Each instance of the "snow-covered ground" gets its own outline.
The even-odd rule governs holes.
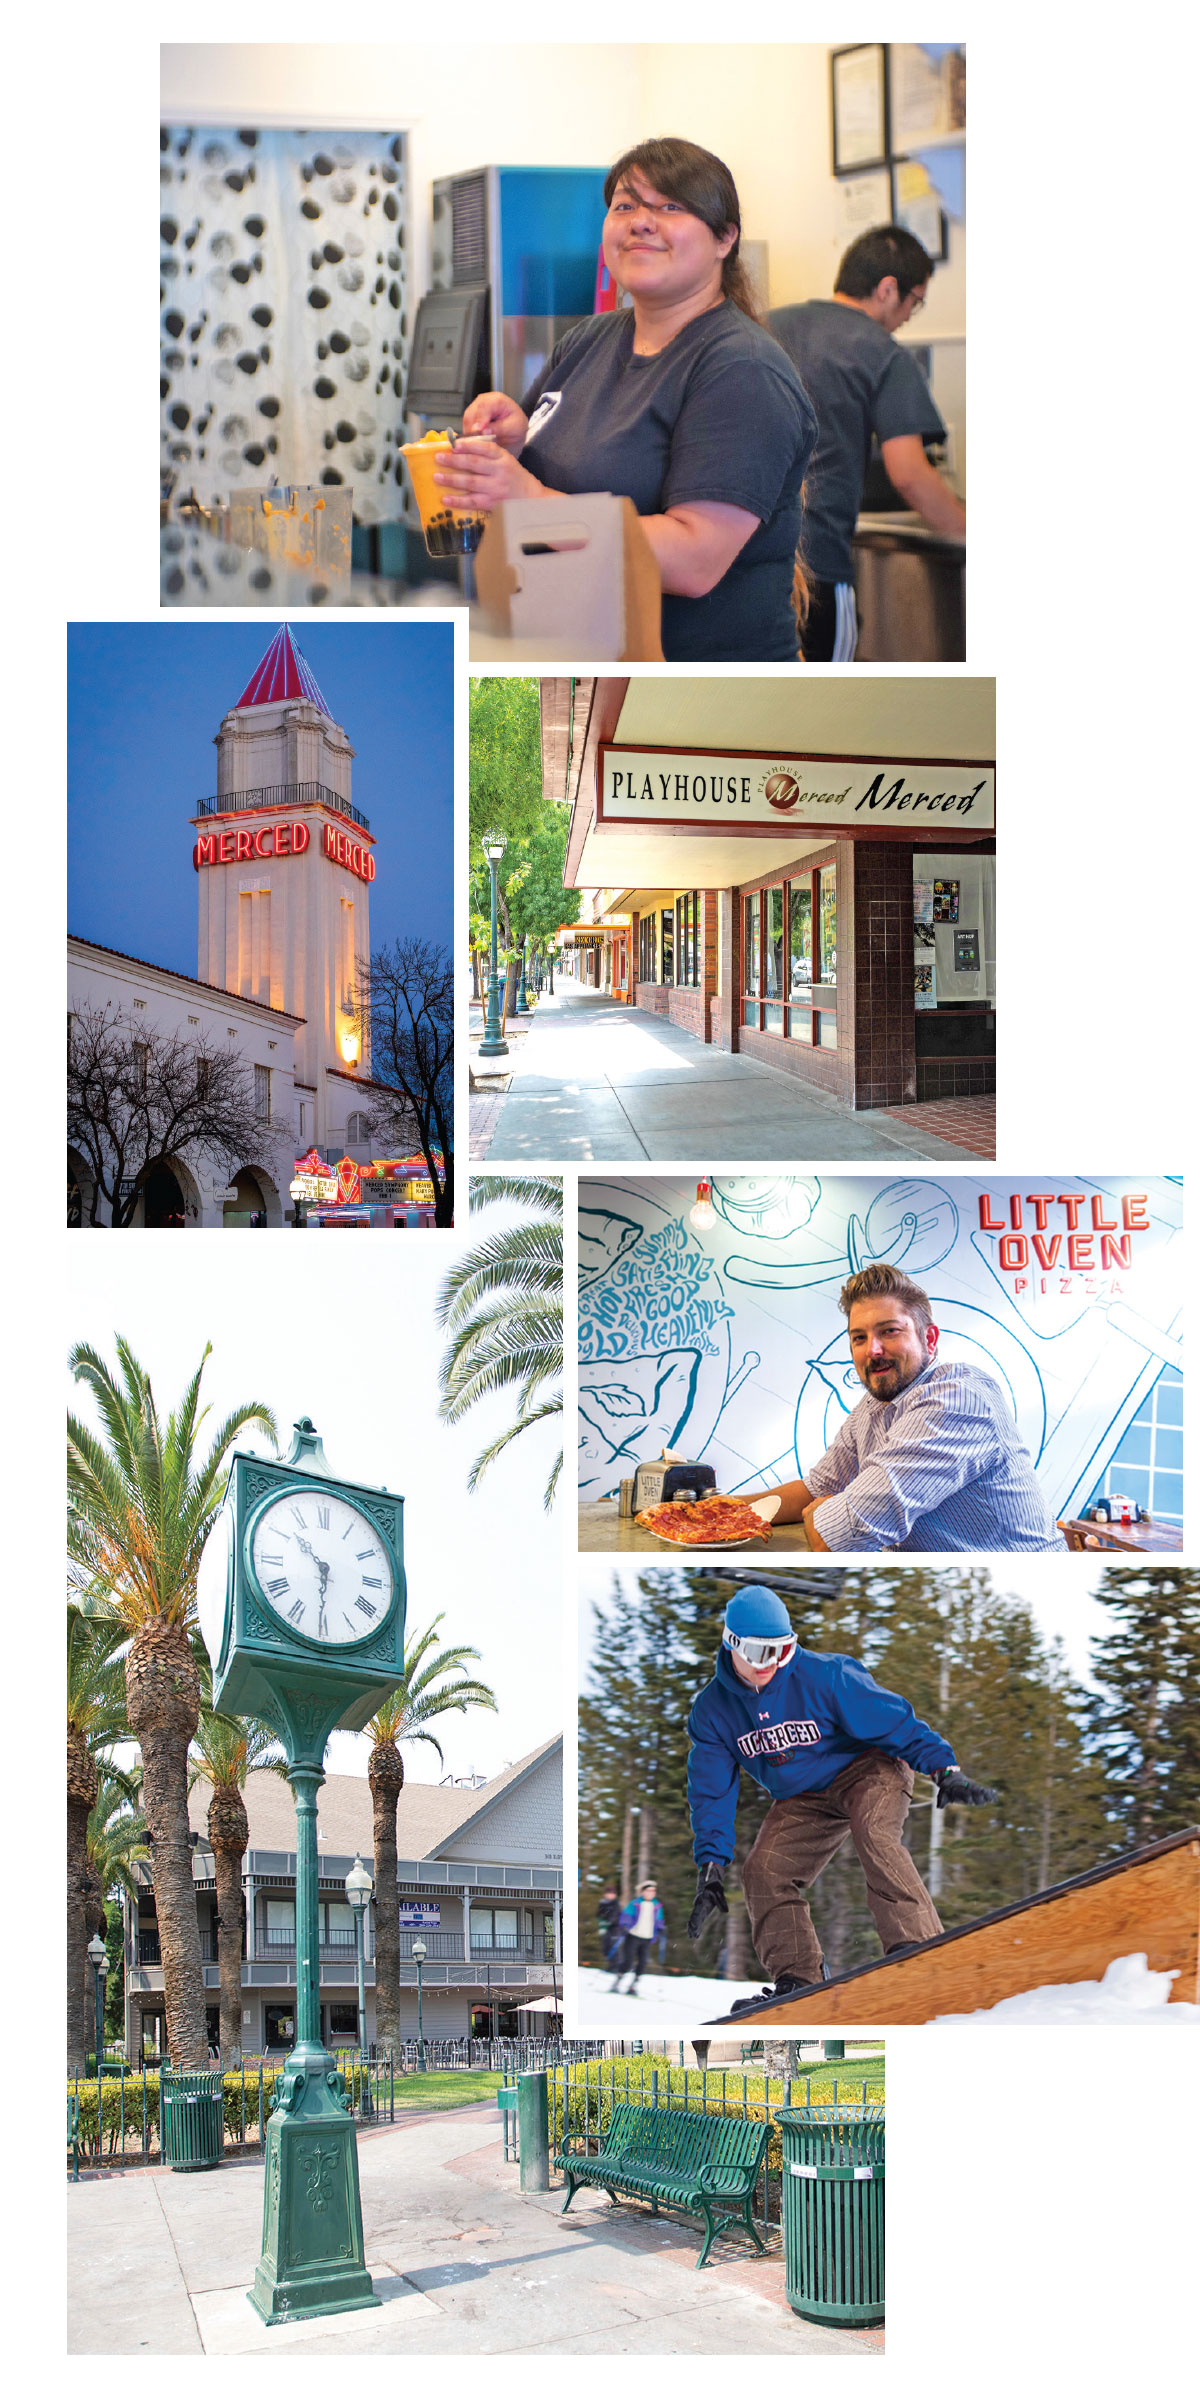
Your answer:
[[[1150,1972],[1146,1954],[1136,1954],[1111,1962],[1102,1980],[1045,1986],[1004,1999],[989,2009],[941,2016],[933,2021],[942,2024],[969,2024],[983,2021],[1022,2024],[1094,2023],[1108,2025],[1147,2024],[1195,2027],[1200,2021],[1200,2005],[1182,2002],[1168,2004],[1175,1972]]]
[[[593,2035],[609,2030],[669,2032],[685,2035],[693,2029],[701,2030],[724,2015],[738,1998],[760,1995],[762,1983],[732,1982],[700,1977],[647,1974],[640,1979],[636,1996],[612,1993],[612,1971],[582,1967],[578,1973],[578,2015],[582,2031]]]

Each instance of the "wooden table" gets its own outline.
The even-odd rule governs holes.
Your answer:
[[[802,1525],[797,1523],[771,1530],[765,1545],[755,1540],[727,1550],[712,1552],[662,1542],[631,1518],[621,1518],[616,1500],[581,1504],[578,1513],[578,1548],[581,1553],[640,1554],[691,1561],[708,1556],[744,1559],[769,1552],[774,1555],[810,1555],[810,1548]]]
[[[1064,1534],[1071,1549],[1092,1552],[1118,1552],[1147,1554],[1181,1552],[1183,1545],[1182,1528],[1145,1518],[1140,1523],[1123,1525],[1115,1521],[1108,1523],[1079,1519],[1059,1521],[1059,1528]]]

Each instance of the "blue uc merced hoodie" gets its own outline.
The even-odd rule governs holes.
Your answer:
[[[732,1860],[739,1774],[742,1768],[775,1799],[827,1789],[839,1773],[869,1749],[904,1759],[927,1776],[955,1762],[954,1749],[915,1714],[907,1699],[880,1686],[858,1661],[844,1654],[818,1654],[798,1648],[792,1660],[759,1692],[739,1681],[727,1649],[722,1645],[714,1678],[698,1694],[689,1716],[688,1792],[696,1863]]]

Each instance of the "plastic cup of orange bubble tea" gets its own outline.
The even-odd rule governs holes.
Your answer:
[[[456,437],[445,431],[429,430],[420,442],[401,446],[421,517],[427,551],[435,558],[471,554],[477,549],[486,523],[483,511],[454,509],[433,479],[437,462],[453,445]]]

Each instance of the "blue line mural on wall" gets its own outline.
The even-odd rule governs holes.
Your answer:
[[[1164,1365],[1180,1365],[1182,1192],[1177,1178],[1057,1178],[992,1177],[985,1181],[843,1177],[735,1177],[713,1180],[714,1225],[700,1231],[688,1222],[696,1184],[672,1179],[580,1180],[579,1483],[581,1500],[610,1493],[635,1462],[668,1448],[708,1461],[727,1492],[804,1473],[818,1459],[861,1394],[837,1301],[842,1282],[874,1259],[888,1259],[927,1288],[940,1332],[940,1358],[972,1361],[1000,1381],[1055,1515],[1075,1515],[1096,1486]]]

